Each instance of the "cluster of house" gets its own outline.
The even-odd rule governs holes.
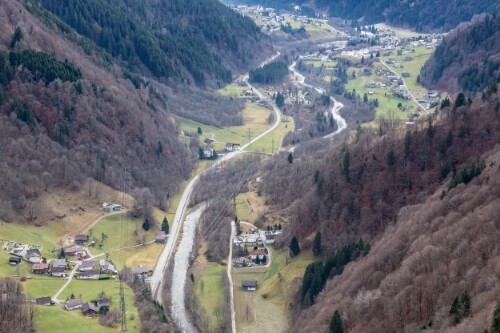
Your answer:
[[[417,101],[423,108],[428,109],[435,107],[439,104],[440,96],[440,95],[438,91],[431,90],[427,92],[427,94],[423,97],[418,99]]]
[[[239,247],[241,251],[244,255],[233,258],[232,263],[234,267],[242,268],[243,267],[250,267],[258,265],[266,265],[269,256],[267,248],[264,246],[272,244],[276,241],[277,236],[282,232],[280,231],[266,231],[266,232],[255,230],[243,232],[233,240],[235,246]]]
[[[223,150],[216,150],[213,146],[213,144],[214,140],[210,138],[206,138],[204,141],[206,145],[202,150],[202,155],[203,159],[214,159],[219,156],[223,156],[224,154],[238,150],[240,146],[240,144],[236,143],[226,143],[226,144]]]
[[[102,208],[103,206],[103,209],[108,211],[110,213],[115,212],[119,212],[123,210],[123,206],[118,204],[110,203],[103,203]]]
[[[69,298],[63,307],[65,310],[70,311],[80,309],[84,315],[91,316],[99,314],[106,314],[109,310],[111,304],[111,300],[106,297],[93,301],[85,302],[80,298]],[[49,295],[44,297],[36,298],[34,302],[38,305],[53,305],[55,304]]]
[[[98,260],[94,259],[89,259],[81,262],[77,269],[79,271],[75,275],[76,279],[97,280],[100,278],[101,274],[111,275],[116,277],[117,271],[114,265],[111,261],[103,259]]]

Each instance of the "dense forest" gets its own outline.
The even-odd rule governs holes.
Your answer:
[[[260,58],[254,54],[261,49],[262,34],[251,20],[236,13],[215,0],[191,1],[134,1],[100,0],[63,2],[50,0],[42,0],[40,4],[60,18],[80,34],[90,39],[117,59],[124,61],[131,70],[140,72],[146,68],[154,77],[161,78],[183,79],[190,83],[190,77],[199,85],[205,85],[205,80],[211,78],[222,84],[231,81],[231,69],[239,69],[247,67]],[[36,2],[31,2],[30,6],[37,6]]]
[[[471,93],[480,92],[489,84],[493,82],[500,82],[500,16],[483,15],[475,18],[471,23],[460,25],[445,37],[442,44],[437,47],[435,52],[422,69],[420,75],[420,82],[430,88],[437,88],[452,92],[465,91]]]
[[[498,9],[498,2],[494,0],[477,1],[473,0],[457,1],[436,1],[432,0],[414,1],[370,0],[314,0],[313,5],[317,11],[323,12],[327,11],[330,16],[359,20],[366,24],[385,22],[399,26],[406,26],[422,32],[436,31],[449,31],[461,22],[468,21],[476,14],[485,13],[495,14]],[[292,4],[304,5],[308,13],[311,2],[303,0],[296,1],[282,0],[269,0],[267,1],[252,1],[256,4],[278,8],[286,8],[291,9]]]
[[[253,83],[268,84],[273,84],[278,83],[283,81],[288,74],[288,68],[287,63],[281,60],[276,60],[256,69],[249,72],[249,81]]]

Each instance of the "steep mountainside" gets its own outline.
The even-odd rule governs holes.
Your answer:
[[[323,11],[327,11],[331,16],[349,19],[356,19],[362,21],[362,24],[369,24],[381,22],[385,22],[399,26],[404,26],[413,28],[419,31],[449,31],[461,22],[468,21],[476,14],[485,13],[495,14],[498,9],[498,2],[495,0],[474,1],[476,0],[448,1],[422,0],[414,1],[374,0],[318,0],[310,1],[300,0],[296,1],[282,0],[269,0],[267,1],[253,1],[257,4],[291,8],[292,5],[297,4],[307,6],[311,6]]]
[[[147,69],[153,77],[164,79],[182,79],[188,82],[195,81],[197,85],[204,85],[213,81],[223,84],[231,81],[231,70],[247,69],[250,65],[255,64],[265,56],[258,52],[264,50],[263,37],[256,25],[248,18],[244,17],[228,8],[216,0],[183,1],[159,0],[124,1],[120,0],[80,0],[65,2],[53,0],[43,0],[39,2],[26,0],[33,8],[39,4],[56,15],[82,35],[90,39],[117,59],[124,61],[133,71]]]
[[[420,82],[430,88],[444,90],[454,93],[461,91],[473,92],[482,91],[490,82],[500,82],[500,16],[481,15],[477,17],[470,23],[460,25],[446,36],[442,44],[438,46],[435,52],[422,69],[420,75]]]
[[[8,221],[21,216],[35,223],[43,223],[55,214],[49,211],[44,211],[37,200],[43,191],[56,187],[77,187],[89,176],[108,185],[131,192],[136,188],[149,187],[156,204],[164,208],[168,206],[170,196],[176,192],[181,181],[190,174],[195,156],[178,139],[178,132],[171,112],[191,117],[209,124],[221,125],[241,123],[241,103],[183,84],[180,79],[189,80],[199,68],[202,77],[218,76],[211,62],[227,72],[217,54],[207,49],[233,40],[236,51],[244,53],[245,57],[232,54],[236,59],[227,67],[244,68],[263,55],[250,56],[248,47],[239,43],[246,35],[256,48],[260,38],[259,31],[240,16],[226,13],[226,8],[211,1],[201,1],[207,5],[205,14],[219,13],[219,20],[213,20],[214,31],[221,34],[221,29],[233,28],[224,36],[212,36],[218,42],[208,43],[208,37],[199,36],[199,31],[176,28],[183,31],[177,35],[159,26],[156,33],[147,32],[148,25],[121,2],[117,2],[115,8],[110,1],[70,2],[65,9],[60,2],[42,1],[46,6],[52,5],[54,11],[61,10],[61,16],[76,14],[83,37],[68,25],[33,2],[5,0],[0,7],[0,130],[0,174],[0,219]],[[130,71],[147,72],[146,67],[160,65],[151,57],[151,63],[141,62],[140,51],[148,56],[155,55],[169,64],[175,84],[166,85],[160,82],[168,74],[160,72],[147,79]],[[201,15],[200,7],[186,3],[170,2],[172,9],[178,3],[180,7],[175,15],[175,22],[197,20],[196,12]],[[133,44],[145,40],[173,48],[172,53],[166,53],[165,48],[149,49],[150,44]],[[182,62],[193,60],[193,68]],[[182,45],[168,38],[181,39]],[[161,39],[159,31],[164,31],[165,39]],[[110,44],[103,43],[106,35]],[[183,32],[189,34],[190,38],[184,38]],[[122,68],[125,63],[131,70]],[[200,24],[209,19],[199,19]],[[236,26],[241,23],[241,32]],[[87,7],[91,3],[97,7]]]

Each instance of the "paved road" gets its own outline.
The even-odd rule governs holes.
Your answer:
[[[227,275],[229,283],[230,299],[230,307],[231,325],[232,333],[236,333],[236,317],[234,301],[234,285],[231,272],[232,268],[232,263],[233,241],[236,234],[236,228],[235,223],[233,220],[231,223],[231,234],[229,246],[229,255],[227,269]]]
[[[162,304],[162,281],[170,258],[175,249],[175,245],[179,236],[182,223],[190,198],[196,184],[199,180],[201,175],[208,170],[243,153],[246,148],[274,130],[281,122],[281,114],[279,109],[271,102],[276,116],[274,124],[267,130],[254,138],[244,145],[238,150],[225,155],[219,159],[201,174],[191,179],[183,193],[178,205],[174,219],[172,223],[170,235],[164,248],[159,258],[156,266],[150,280],[152,292],[156,301]],[[268,98],[248,82],[248,74],[240,76],[242,81],[247,81],[248,86],[252,88],[261,99],[266,100]],[[278,53],[264,62],[261,66],[275,59],[280,54]]]
[[[337,130],[324,136],[323,138],[327,139],[331,138],[339,133],[344,130],[347,126],[345,119],[340,115],[340,111],[344,106],[343,104],[331,96],[330,97],[331,101],[333,102],[333,106],[331,110],[331,113],[337,125]],[[289,70],[293,73],[291,79],[304,87],[310,88],[316,90],[319,94],[323,94],[326,92],[321,88],[315,87],[309,84],[305,83],[305,77],[301,73],[296,70],[296,62],[294,62],[289,66]],[[288,150],[292,153],[296,147],[295,145]]]

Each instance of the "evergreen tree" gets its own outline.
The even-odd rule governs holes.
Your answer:
[[[315,236],[313,243],[313,252],[316,256],[320,254],[322,250],[321,237],[321,233],[322,232],[318,231]]]
[[[297,256],[300,252],[300,248],[298,240],[295,235],[293,237],[290,244],[290,254],[292,257]]]
[[[276,105],[281,108],[282,107],[284,106],[284,95],[280,92],[278,92],[276,96],[275,101]]]
[[[64,248],[61,248],[60,250],[59,259],[61,259],[65,258],[65,255]]]
[[[467,291],[465,291],[462,295],[461,299],[462,307],[462,318],[468,317],[470,315],[470,311],[471,303],[470,297]]]
[[[345,177],[348,183],[349,181],[350,183],[350,154],[348,148],[345,148],[342,164],[342,173]]]
[[[293,157],[292,153],[289,153],[287,159],[290,164],[294,163],[293,162]]]
[[[150,223],[148,218],[146,218],[143,223],[142,226],[145,231],[148,231],[150,228]]]
[[[492,321],[491,332],[489,333],[500,333],[500,297],[497,301],[497,303],[495,309],[493,313],[493,317]]]
[[[201,127],[198,127],[197,129],[197,133],[200,135],[202,135],[203,131],[202,131]]]
[[[459,93],[456,98],[454,108],[455,109],[461,106],[466,105],[466,99],[464,94],[463,93]]]
[[[339,312],[336,310],[331,320],[329,327],[329,333],[344,333],[343,325],[341,317]]]
[[[167,234],[169,233],[169,226],[168,221],[165,215],[164,218],[162,222],[161,229],[163,231]]]
[[[15,47],[15,46],[23,37],[22,31],[21,31],[20,27],[16,27],[15,31],[12,37],[11,42],[10,44],[11,48]]]

